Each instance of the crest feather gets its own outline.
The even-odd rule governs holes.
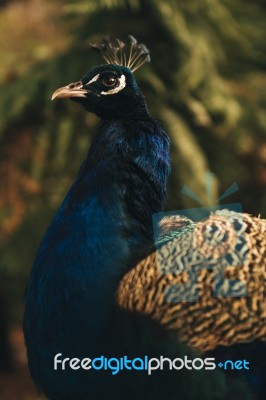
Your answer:
[[[128,68],[133,72],[140,68],[145,62],[150,62],[150,53],[147,47],[143,43],[138,43],[135,37],[131,35],[128,35],[130,44],[128,51],[125,43],[118,39],[116,39],[117,45],[113,45],[108,37],[103,39],[102,43],[96,44],[91,44],[90,47],[98,51],[103,58],[108,64],[112,64],[124,66]]]

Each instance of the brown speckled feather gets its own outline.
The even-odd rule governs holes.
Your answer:
[[[236,343],[247,342],[257,339],[266,340],[266,220],[253,217],[247,214],[240,214],[226,210],[214,212],[207,220],[196,224],[186,218],[170,217],[161,221],[161,237],[184,227],[190,227],[164,244],[125,275],[119,286],[117,293],[118,304],[121,308],[147,315],[170,330],[175,330],[181,340],[200,351],[212,350],[219,345],[231,345]]]

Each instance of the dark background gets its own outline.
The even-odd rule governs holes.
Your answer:
[[[44,0],[0,1],[0,254],[0,371],[0,398],[4,400],[29,400],[38,398],[31,386],[25,367],[25,356],[20,326],[23,310],[23,298],[31,265],[40,240],[49,222],[64,196],[85,156],[92,137],[99,123],[95,116],[87,113],[78,105],[67,100],[50,103],[50,96],[56,88],[77,80],[92,66],[103,62],[89,47],[89,43],[97,42],[106,35],[126,41],[130,33],[151,50],[151,63],[144,66],[136,73],[136,78],[146,97],[151,114],[162,123],[172,140],[172,172],[168,187],[167,210],[176,210],[217,204],[217,198],[236,181],[240,190],[223,200],[224,204],[240,202],[244,211],[266,217],[266,37],[265,33],[266,5],[265,0],[171,0],[134,0],[60,1]],[[182,194],[181,189],[184,184],[202,200],[201,204]],[[214,174],[210,200],[206,191],[206,174],[209,170]]]

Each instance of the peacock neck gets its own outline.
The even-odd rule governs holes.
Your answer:
[[[139,117],[136,121],[128,118],[104,121],[100,131],[94,138],[86,159],[81,169],[86,173],[100,165],[103,167],[111,159],[123,160],[129,164],[138,166],[141,171],[147,174],[147,179],[158,183],[158,188],[161,192],[163,197],[165,197],[166,183],[170,170],[169,149],[169,139],[159,124],[150,117],[143,115],[143,118]],[[113,179],[117,178],[114,172]]]
[[[110,218],[115,219],[117,224],[124,227],[126,232],[135,238],[134,243],[141,248],[146,241],[143,234],[151,245],[152,237],[152,214],[162,210],[165,202],[166,184],[170,169],[169,152],[169,139],[158,123],[150,117],[135,122],[123,120],[116,120],[104,122],[99,132],[94,139],[86,159],[81,168],[77,181],[77,186],[94,186],[93,192],[106,210],[110,207]],[[122,214],[115,215],[112,211],[120,205]],[[105,232],[103,228],[103,237]]]

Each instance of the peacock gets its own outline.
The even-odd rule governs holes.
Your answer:
[[[258,374],[228,374],[217,367],[214,352],[222,348],[222,354],[235,348],[252,342],[260,354],[265,350],[263,342],[266,338],[266,298],[265,294],[266,220],[226,210],[218,210],[203,221],[196,223],[184,216],[174,215],[153,220],[164,210],[167,179],[170,173],[169,138],[161,126],[149,113],[144,97],[132,73],[151,58],[147,47],[129,35],[130,44],[129,49],[119,39],[114,46],[107,38],[92,47],[103,56],[105,63],[91,69],[78,81],[57,89],[51,98],[69,98],[82,104],[86,110],[99,116],[103,123],[93,141],[75,180],[52,221],[39,247],[27,287],[23,325],[30,373],[38,390],[50,400],[157,399],[164,397],[170,399],[255,399],[262,386],[264,362]],[[171,368],[171,359],[186,367]],[[154,368],[147,374],[147,363],[151,361]],[[164,363],[164,369],[158,363],[158,359]],[[229,285],[231,295],[226,297]]]

